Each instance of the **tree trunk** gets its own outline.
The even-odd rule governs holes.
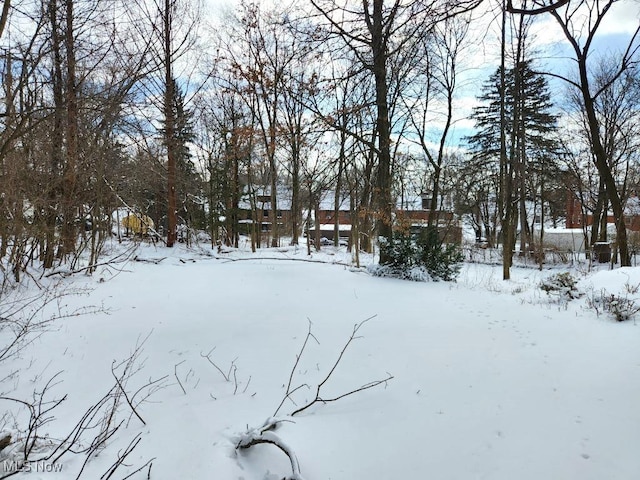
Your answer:
[[[163,107],[165,120],[164,130],[164,137],[166,145],[167,161],[167,247],[173,247],[177,238],[177,199],[176,188],[177,162],[174,137],[175,121],[174,115],[175,87],[172,70],[172,24],[173,16],[171,0],[165,0],[163,14],[164,40],[164,71],[165,75],[164,82],[164,103]]]
[[[78,106],[76,76],[76,66],[74,36],[74,17],[73,0],[65,0],[66,30],[65,34],[66,66],[66,160],[63,181],[63,215],[64,219],[62,235],[63,247],[63,254],[69,254],[75,250],[76,232],[76,194],[78,151]]]
[[[503,279],[506,280],[510,279],[510,270],[512,259],[512,253],[513,249],[512,245],[511,222],[511,182],[506,147],[506,81],[505,77],[506,63],[506,10],[504,7],[502,13],[501,36],[501,60],[500,83],[500,193],[498,196],[498,209],[501,219],[501,230],[503,246]]]
[[[344,170],[346,135],[343,130],[340,133],[340,150],[338,160],[338,170],[335,188],[334,203],[334,246],[339,246],[340,234],[339,228],[340,226],[340,208],[342,184]]]
[[[375,99],[377,112],[378,156],[378,161],[374,193],[374,203],[378,220],[378,235],[390,243],[392,242],[392,213],[391,174],[391,152],[387,73],[387,50],[388,46],[384,36],[383,19],[383,0],[373,0],[373,9],[372,22],[370,27],[372,44],[373,65],[372,69],[375,81]],[[381,250],[380,259],[380,264],[387,264],[391,259]]]
[[[232,246],[235,248],[239,248],[239,214],[240,192],[239,159],[237,149],[237,140],[234,136],[236,147],[234,149],[232,171],[231,200],[231,220],[230,225],[231,229],[230,233]]]
[[[586,115],[589,129],[590,138],[596,166],[606,188],[607,196],[613,211],[617,237],[616,240],[620,256],[620,260],[621,266],[631,266],[624,213],[623,205],[608,159],[605,149],[601,142],[599,124],[596,114],[594,99],[591,97],[589,80],[586,63],[587,57],[582,55],[578,60],[581,90]]]
[[[300,199],[300,157],[298,150],[296,150],[292,171],[292,191],[291,214],[291,235],[292,233],[291,245],[299,245],[300,227],[300,218],[301,214]]]
[[[58,5],[56,0],[51,0],[48,6],[51,26],[51,45],[53,57],[53,83],[52,87],[54,107],[53,118],[53,129],[51,139],[51,162],[50,183],[44,205],[45,241],[43,257],[43,268],[52,268],[56,254],[56,217],[58,213],[56,206],[60,196],[60,171],[64,162],[63,155],[63,145],[64,99],[62,65],[62,41],[58,16]]]
[[[597,242],[601,240],[601,236],[600,227],[602,223],[603,210],[605,212],[606,190],[602,177],[599,177],[598,195],[594,209],[592,213],[591,238],[589,246],[593,246]],[[606,228],[606,222],[605,224],[605,230]]]

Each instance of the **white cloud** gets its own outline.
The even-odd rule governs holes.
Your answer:
[[[601,34],[627,34],[631,35],[637,29],[640,22],[640,2],[627,0],[615,4],[607,15],[601,26]]]

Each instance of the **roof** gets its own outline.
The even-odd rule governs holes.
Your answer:
[[[335,190],[325,190],[322,194],[319,204],[319,210],[335,210]],[[340,194],[339,203],[339,210],[344,211],[350,211],[350,200],[349,195],[344,192]]]
[[[292,191],[288,188],[283,186],[279,186],[276,191],[277,208],[280,210],[291,210],[292,204]],[[261,201],[259,197],[265,197],[270,199],[271,193],[270,188],[264,187],[255,187],[253,192],[255,196],[257,208],[271,210],[271,201]],[[245,210],[251,210],[251,203],[249,193],[247,190],[242,196],[239,203],[239,208]]]

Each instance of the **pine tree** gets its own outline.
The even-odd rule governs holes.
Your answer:
[[[492,167],[500,162],[501,136],[500,128],[501,100],[500,82],[502,71],[499,67],[483,86],[483,92],[479,99],[484,103],[475,109],[471,117],[476,123],[479,132],[467,138],[472,153],[471,162],[478,169],[499,172],[503,175],[511,175],[513,190],[508,198],[502,198],[502,205],[518,203],[521,229],[521,252],[529,250],[533,241],[527,221],[525,201],[535,199],[538,189],[542,190],[545,181],[555,170],[553,160],[558,149],[555,137],[557,117],[551,113],[553,106],[548,84],[544,76],[533,71],[530,60],[518,63],[518,70],[515,66],[505,72],[505,121],[506,157],[509,161],[508,168],[504,169]],[[503,224],[503,228],[515,229],[517,219],[508,226]],[[503,219],[503,212],[498,212]]]
[[[515,68],[509,69],[505,75],[506,90],[505,94],[507,151],[517,148],[510,140],[514,138],[513,125],[519,125],[515,137],[517,141],[524,141],[528,159],[532,160],[557,149],[553,134],[556,129],[556,116],[551,113],[553,106],[548,84],[544,76],[532,70],[530,61],[520,63],[520,92],[515,92]],[[484,104],[475,108],[471,117],[475,122],[479,132],[467,138],[475,159],[482,161],[496,161],[500,153],[500,67],[483,86],[483,93],[479,98]],[[519,116],[514,123],[514,114]]]
[[[178,223],[185,221],[192,227],[205,228],[205,217],[202,205],[204,204],[203,181],[201,176],[197,171],[193,162],[189,144],[194,140],[195,136],[193,129],[193,112],[185,106],[185,94],[174,79],[172,82],[173,100],[172,114],[173,124],[170,140],[176,165],[176,211],[179,218]],[[182,235],[178,234],[178,239],[183,240]],[[166,128],[161,131],[166,136]]]

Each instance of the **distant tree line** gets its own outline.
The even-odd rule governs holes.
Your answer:
[[[280,245],[284,238],[295,245],[329,191],[335,214],[334,242],[339,240],[338,210],[348,207],[352,225],[350,246],[355,253],[377,249],[378,240],[406,234],[396,216],[397,206],[411,196],[428,199],[429,227],[439,227],[443,206],[454,210],[474,227],[477,239],[503,248],[504,278],[508,278],[514,253],[541,256],[545,221],[560,224],[569,194],[594,218],[590,243],[605,240],[607,212],[613,211],[621,265],[631,264],[624,209],[640,184],[638,164],[638,29],[620,51],[598,56],[593,46],[604,17],[621,2],[565,1],[534,9],[507,3],[499,8],[500,61],[477,90],[479,103],[470,116],[476,131],[460,141],[453,132],[462,118],[458,101],[468,88],[470,55],[477,38],[480,0],[438,2],[377,0],[349,2],[322,0],[270,6],[242,1],[216,26],[208,25],[202,4],[185,0],[28,0],[19,3],[5,0],[0,17],[0,61],[2,100],[0,108],[0,252],[4,277],[18,280],[30,264],[50,269],[65,262],[73,268],[84,262],[91,273],[122,211],[151,217],[160,241],[171,247],[178,241],[191,241],[193,232],[207,233],[213,244],[239,245],[240,234],[248,235],[253,249]],[[559,72],[537,59],[530,27],[541,17],[555,19],[576,66]],[[281,226],[282,190],[286,190],[290,221]],[[382,248],[380,264],[391,261]]]

